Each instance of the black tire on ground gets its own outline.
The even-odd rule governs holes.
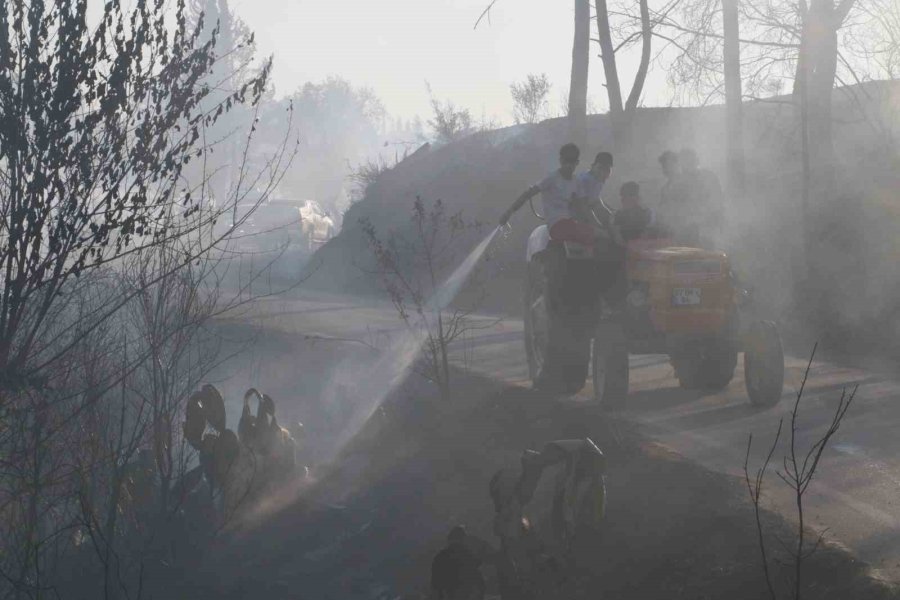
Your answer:
[[[749,398],[754,405],[762,407],[771,407],[778,403],[782,396],[784,379],[784,353],[779,333],[775,324],[770,321],[757,321],[750,326],[745,343],[744,358],[745,384]]]
[[[716,339],[694,347],[671,358],[674,369],[682,389],[696,389],[710,391],[718,391],[727,387],[732,380],[737,363],[738,352],[735,346],[730,340],[722,339]]]
[[[611,336],[599,331],[592,343],[591,364],[593,383],[593,400],[605,408],[616,409],[624,406],[627,400],[629,385],[629,364],[627,347],[624,340],[624,334],[620,331],[612,331]],[[601,350],[600,344],[611,343],[612,347]]]
[[[547,319],[546,306],[543,299],[544,285],[544,279],[543,270],[540,264],[535,262],[529,262],[527,269],[527,274],[523,294],[524,341],[530,379],[534,382],[537,378],[543,364],[545,348],[541,346],[547,341],[539,339],[541,323],[537,322],[540,318]],[[543,310],[543,316],[538,313]],[[545,319],[544,326],[547,324]]]

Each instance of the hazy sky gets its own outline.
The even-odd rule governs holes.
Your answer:
[[[426,117],[430,112],[425,82],[429,81],[437,98],[448,99],[470,109],[475,117],[493,117],[508,123],[512,119],[509,83],[523,79],[529,73],[547,73],[553,85],[551,105],[556,112],[568,90],[574,12],[571,0],[501,0],[491,12],[491,19],[472,29],[487,0],[232,0],[235,10],[256,33],[260,52],[275,55],[274,80],[277,95],[285,94],[308,81],[317,81],[336,74],[356,84],[372,87],[392,115]],[[593,43],[589,94],[599,109],[607,107],[597,46]],[[645,104],[663,102],[660,85],[650,82]],[[633,72],[627,64],[620,67],[623,86],[630,85]]]

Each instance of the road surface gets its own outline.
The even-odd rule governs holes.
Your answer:
[[[900,383],[885,376],[816,360],[812,363],[796,435],[797,448],[806,449],[819,438],[829,424],[842,393],[858,387],[856,397],[837,435],[833,438],[807,496],[806,513],[807,522],[866,561],[885,578],[900,582],[900,436],[895,430],[900,414]],[[625,417],[639,424],[642,432],[709,469],[742,477],[748,435],[755,436],[750,468],[760,465],[782,418],[786,427],[772,467],[778,467],[788,447],[790,411],[807,365],[807,359],[788,357],[783,399],[776,407],[765,410],[755,409],[746,398],[741,361],[731,385],[720,393],[687,392],[679,389],[666,356],[639,356],[631,358],[631,388]],[[293,298],[265,300],[241,318],[257,320],[260,325],[298,334],[354,340],[380,347],[401,329],[391,307],[357,299],[304,293]],[[453,350],[456,364],[511,383],[528,385],[521,320],[478,318],[483,328],[468,334]],[[766,503],[790,518],[794,515],[792,500],[773,470],[767,479]],[[581,393],[589,399],[590,388]]]

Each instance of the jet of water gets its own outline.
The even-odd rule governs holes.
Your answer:
[[[502,227],[497,227],[481,242],[479,243],[459,266],[436,291],[434,295],[428,304],[428,308],[435,313],[445,309],[454,299],[492,242],[500,231]]]
[[[365,381],[366,404],[348,424],[341,436],[343,443],[351,439],[380,407],[388,396],[403,379],[421,351],[423,345],[431,331],[428,318],[447,308],[454,299],[470,276],[492,242],[501,230],[499,226],[488,234],[469,254],[447,279],[440,286],[426,304],[425,314],[406,331],[399,338],[395,343],[367,368],[357,364],[348,365],[348,376],[352,371],[352,377],[357,381]]]

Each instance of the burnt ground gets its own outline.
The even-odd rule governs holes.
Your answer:
[[[555,439],[591,437],[609,457],[607,527],[601,540],[586,555],[587,570],[576,577],[572,598],[713,598],[756,599],[768,596],[762,574],[755,521],[743,481],[702,469],[608,418],[590,404],[551,400],[519,387],[503,387],[488,379],[459,375],[452,404],[441,404],[427,384],[407,381],[329,466],[316,469],[315,482],[284,494],[282,505],[227,536],[208,557],[190,597],[238,598],[383,599],[426,597],[430,563],[452,525],[463,523],[472,532],[494,542],[491,532],[492,507],[487,493],[488,481],[498,468],[515,465],[524,448],[538,448]],[[832,544],[812,555],[803,572],[804,598],[900,598],[897,590],[873,578],[866,566]],[[764,514],[770,552],[783,557],[777,538],[787,545],[794,540],[790,525],[776,514]],[[775,563],[773,569],[781,597],[787,597],[791,569]],[[773,474],[768,485],[778,485]]]

